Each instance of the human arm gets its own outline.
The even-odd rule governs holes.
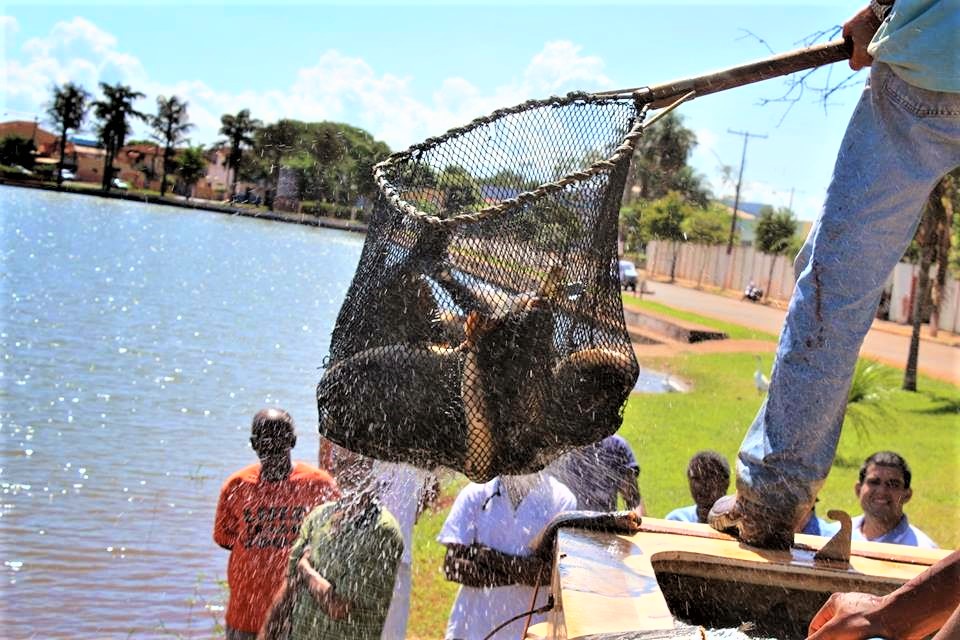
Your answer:
[[[942,627],[960,606],[960,551],[955,551],[890,594],[881,597],[860,593],[834,593],[811,621],[808,631],[808,640],[858,640],[877,636],[909,640],[925,638]]]
[[[640,468],[633,451],[628,442],[617,435],[616,439],[620,446],[620,464],[622,470],[620,484],[618,489],[628,509],[637,511],[640,516],[646,515],[645,507],[639,490],[638,483]]]
[[[309,561],[309,547],[305,547],[297,565],[297,576],[303,583],[307,591],[315,600],[322,611],[330,618],[336,620],[344,620],[351,612],[352,603],[337,593],[333,584],[312,567]]]
[[[627,508],[631,510],[637,510],[640,516],[646,515],[645,507],[638,486],[638,469],[634,468],[627,468],[621,478],[621,482],[619,487],[619,491],[623,498]]]
[[[230,551],[239,535],[239,521],[230,503],[234,494],[234,486],[229,480],[222,489],[218,500],[213,531],[213,540],[224,549]]]
[[[849,63],[851,69],[858,70],[872,64],[872,57],[867,51],[867,47],[882,22],[869,5],[859,11],[844,23],[842,31],[844,38],[852,41],[852,51]]]
[[[484,545],[474,543],[470,545],[448,544],[443,567],[445,577],[451,581],[475,588],[504,586],[518,584],[533,586],[546,583],[551,573],[542,560],[534,556],[518,556],[498,551]]]

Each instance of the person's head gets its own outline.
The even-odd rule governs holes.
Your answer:
[[[691,495],[699,508],[709,510],[718,499],[726,494],[730,480],[730,470],[728,462],[721,454],[711,450],[704,450],[694,455],[689,462],[687,469],[687,476]]]
[[[290,450],[296,445],[296,439],[294,422],[289,413],[282,409],[276,408],[265,408],[256,413],[252,420],[250,444],[261,460],[289,456]]]
[[[889,527],[895,526],[903,517],[903,505],[912,498],[911,479],[911,471],[906,461],[898,454],[888,451],[883,451],[872,454],[865,460],[859,471],[859,480],[855,486],[855,491],[866,518],[870,518]]]

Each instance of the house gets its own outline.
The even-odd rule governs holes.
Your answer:
[[[68,139],[67,152],[64,165],[68,167],[73,167],[78,181],[97,183],[101,183],[106,152],[93,140],[74,137]]]
[[[116,176],[137,188],[144,188],[159,190],[163,171],[163,149],[156,144],[146,143],[126,145],[120,149],[115,158],[114,165],[117,170]],[[167,178],[171,185],[175,178]]]
[[[33,141],[38,156],[52,156],[59,145],[59,139],[57,135],[39,126],[38,121],[25,121],[21,120],[0,123],[0,139],[14,136]]]
[[[204,152],[208,163],[205,176],[195,184],[193,194],[195,198],[219,201],[226,200],[228,191],[230,174],[227,164],[227,158],[230,150],[225,147],[215,147]]]

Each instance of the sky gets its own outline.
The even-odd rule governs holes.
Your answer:
[[[187,5],[158,0],[81,2],[7,0],[0,4],[3,81],[0,121],[35,119],[50,128],[45,112],[55,85],[74,81],[99,98],[98,82],[121,82],[147,95],[136,107],[153,114],[157,95],[176,95],[189,103],[192,145],[217,142],[221,115],[245,109],[265,123],[281,118],[343,122],[366,129],[397,151],[499,108],[576,90],[595,91],[646,86],[703,74],[797,48],[818,32],[824,41],[865,3],[846,0],[702,2],[528,2],[328,2],[200,1]],[[710,181],[715,196],[732,196],[745,140],[733,130],[767,137],[749,137],[740,200],[792,208],[800,219],[813,220],[818,214],[844,130],[867,75],[853,73],[841,62],[813,73],[798,101],[778,101],[791,86],[785,77],[694,99],[677,110],[699,141],[689,162]],[[833,86],[848,81],[825,102],[815,88]],[[149,137],[146,126],[136,126],[134,138]],[[724,180],[724,165],[732,169],[733,180]]]

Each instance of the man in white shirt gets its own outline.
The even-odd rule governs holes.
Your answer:
[[[413,530],[419,516],[431,496],[435,494],[436,479],[432,473],[420,470],[408,464],[379,461],[374,461],[372,473],[377,480],[377,493],[381,502],[398,521],[404,540],[404,548],[398,568],[392,599],[381,636],[382,640],[401,640],[406,637],[406,631],[409,615],[411,584]]]
[[[461,584],[451,612],[445,636],[447,640],[482,640],[495,628],[509,619],[546,603],[549,589],[543,586],[549,583],[551,568],[534,556],[530,543],[557,513],[576,508],[576,499],[568,488],[550,475],[541,472],[524,476],[500,476],[484,484],[470,483],[459,493],[437,540],[448,548],[443,567],[447,579]],[[522,634],[526,618],[522,617],[499,631],[493,638],[501,640],[514,640]],[[545,615],[532,616],[531,624],[545,620]],[[539,587],[536,600],[532,606],[534,590]]]

